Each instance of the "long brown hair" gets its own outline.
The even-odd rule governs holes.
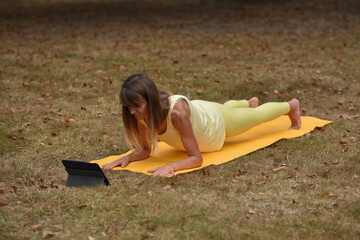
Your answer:
[[[130,112],[128,106],[138,106],[140,101],[139,95],[147,102],[147,118],[146,122],[147,136],[152,148],[152,152],[157,152],[157,134],[166,118],[169,110],[169,99],[168,101],[169,94],[158,89],[153,80],[144,74],[136,74],[131,76],[124,82],[120,92],[120,102],[122,105],[122,116],[126,134],[126,141],[130,148],[143,149],[145,148],[141,143],[137,120]]]

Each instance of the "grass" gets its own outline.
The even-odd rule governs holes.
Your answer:
[[[351,239],[360,239],[359,150],[360,44],[360,32],[359,3],[352,1],[341,2],[328,0],[283,2],[279,1],[214,1],[134,2],[128,1],[62,0],[32,1],[0,2],[0,99],[0,239],[41,239],[48,236],[57,239]],[[286,101],[295,96],[301,101],[303,114],[332,120],[334,123],[300,138],[280,141],[271,146],[225,164],[206,168],[209,174],[198,171],[168,179],[160,179],[125,171],[106,171],[112,185],[108,187],[84,188],[65,188],[66,174],[60,159],[94,160],[126,151],[117,94],[124,79],[130,75],[144,71],[163,89],[190,97],[223,102],[231,98],[249,98],[257,95],[261,101]],[[276,172],[271,170],[286,164],[287,170]],[[266,184],[256,184],[268,179]]]

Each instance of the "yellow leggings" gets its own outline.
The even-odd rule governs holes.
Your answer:
[[[289,104],[286,102],[278,103],[272,102],[263,104],[255,108],[249,108],[249,103],[245,100],[236,101],[238,100],[230,100],[223,104],[212,102],[213,105],[219,110],[223,117],[225,121],[226,137],[236,136],[262,123],[270,121],[280,116],[289,112],[290,108]]]

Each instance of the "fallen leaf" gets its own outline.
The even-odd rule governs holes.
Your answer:
[[[143,235],[142,234],[141,239],[144,239],[150,236],[151,232],[149,231],[147,232]]]
[[[87,207],[87,205],[81,205],[76,208],[81,209]]]
[[[116,227],[112,228],[111,228],[106,232],[109,233],[115,233],[119,231],[120,230]]]
[[[52,131],[51,136],[56,137],[54,136],[58,136],[58,134],[54,132],[53,133]]]
[[[163,187],[163,189],[168,190],[171,188],[171,185],[165,185],[167,186]]]
[[[60,235],[62,233],[58,232],[55,232],[47,230],[44,230],[42,234],[43,238],[51,237],[56,235]]]
[[[17,187],[12,185],[10,190],[8,191],[12,193],[17,193]]]
[[[15,135],[9,135],[8,138],[14,140],[16,140],[17,139]]]
[[[30,231],[35,231],[39,229],[40,227],[40,225],[38,224],[36,225],[34,225],[29,228]]]
[[[337,195],[331,192],[329,192],[329,196],[332,197],[337,197]]]
[[[265,184],[268,182],[266,181],[262,181],[257,183],[256,184],[256,185],[260,185]]]
[[[249,212],[251,214],[255,214],[256,212],[254,210],[250,209]]]
[[[273,172],[277,172],[282,170],[286,170],[288,168],[286,166],[282,166],[277,168],[272,169]]]
[[[8,205],[8,200],[1,200],[0,203],[0,207]]]
[[[99,70],[95,72],[97,73],[95,74],[102,74],[107,73],[103,70]]]
[[[346,140],[339,140],[339,143],[343,145],[347,143]]]
[[[143,185],[145,181],[143,181],[138,183],[135,185],[142,186]]]
[[[11,229],[7,228],[8,227],[5,227],[1,228],[2,231],[7,232],[11,232]]]
[[[35,183],[35,178],[30,178],[29,181],[32,185],[33,184]]]
[[[304,185],[311,186],[315,184],[311,181],[304,180],[303,183]]]

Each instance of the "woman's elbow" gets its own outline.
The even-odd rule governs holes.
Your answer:
[[[201,156],[200,154],[197,158],[196,165],[196,167],[198,167],[202,166],[203,162],[202,154]]]

